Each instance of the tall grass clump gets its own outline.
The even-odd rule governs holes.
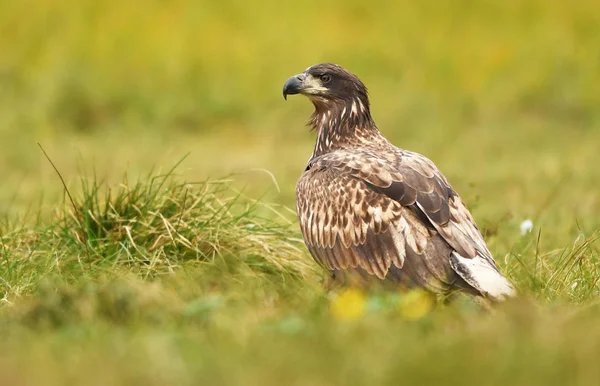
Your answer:
[[[34,226],[6,226],[0,237],[0,285],[14,294],[27,293],[42,277],[59,275],[66,280],[94,277],[114,271],[132,273],[144,279],[173,274],[189,265],[219,265],[231,273],[243,269],[247,272],[279,281],[295,281],[313,273],[313,265],[305,254],[298,233],[283,213],[285,207],[276,207],[248,197],[234,187],[231,179],[208,180],[197,182],[180,182],[171,171],[165,174],[155,174],[131,183],[126,177],[119,185],[111,186],[96,179],[82,178],[78,188],[65,191],[68,198],[48,222],[40,221]]]

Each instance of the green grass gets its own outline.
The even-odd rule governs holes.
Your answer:
[[[36,383],[192,384],[203,382],[214,384],[332,384],[397,383],[397,376],[423,383],[447,381],[460,384],[465,373],[476,384],[504,382],[523,384],[556,382],[561,379],[572,385],[595,375],[594,351],[599,347],[597,323],[600,311],[597,299],[600,276],[596,235],[582,237],[561,251],[539,252],[539,235],[524,236],[502,264],[520,290],[522,298],[490,314],[464,300],[438,309],[416,322],[402,318],[396,294],[370,294],[365,315],[358,320],[337,319],[329,310],[331,300],[318,283],[319,273],[309,261],[295,229],[291,228],[282,209],[257,202],[230,188],[230,181],[207,181],[195,184],[177,183],[169,173],[109,187],[83,179],[80,189],[72,193],[74,206],[67,200],[50,221],[28,225],[4,224],[1,235],[2,278],[5,304],[0,310],[3,346],[1,382],[9,384]],[[575,373],[570,366],[582,367]],[[435,363],[435,371],[427,371]]]
[[[198,384],[291,385],[436,384],[595,384],[600,376],[596,359],[600,344],[600,200],[597,187],[600,180],[600,5],[590,0],[563,3],[538,0],[497,2],[476,1],[346,1],[290,3],[269,1],[261,5],[240,1],[117,2],[29,0],[0,2],[0,366],[0,384]],[[294,213],[294,184],[312,150],[314,137],[304,126],[312,107],[300,97],[283,102],[280,90],[285,79],[318,61],[336,61],[360,75],[371,91],[374,117],[383,133],[398,146],[423,153],[436,162],[471,209],[499,265],[519,290],[521,298],[487,314],[463,299],[411,322],[402,316],[403,294],[369,293],[364,315],[357,320],[340,320],[330,311],[335,298],[323,291],[320,274],[302,243]],[[64,180],[71,197],[36,143],[40,142]],[[521,236],[518,225],[527,218],[534,222],[533,232]]]

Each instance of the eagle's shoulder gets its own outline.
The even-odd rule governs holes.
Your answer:
[[[435,165],[427,158],[419,154],[389,146],[382,150],[374,150],[370,148],[358,148],[350,150],[341,150],[321,155],[310,160],[307,169],[300,179],[299,187],[306,188],[321,183],[321,179],[329,173],[350,176],[365,183],[368,188],[391,199],[403,206],[423,211],[426,217],[440,225],[445,225],[450,219],[450,201],[456,194],[446,179]]]
[[[403,267],[406,254],[422,254],[428,244],[431,232],[416,216],[398,202],[376,190],[366,181],[367,175],[361,176],[345,162],[339,162],[347,157],[347,154],[335,154],[314,160],[300,178],[297,185],[297,212],[302,233],[308,249],[318,262],[329,270],[335,270],[360,267],[370,274],[383,279],[392,265],[399,269]]]
[[[493,259],[477,226],[470,212],[443,174],[430,159],[420,154],[391,146],[384,150],[376,151],[369,148],[359,148],[348,150],[340,150],[321,155],[310,160],[306,170],[300,178],[296,189],[298,208],[317,205],[310,201],[320,202],[327,207],[325,200],[336,202],[336,208],[340,207],[346,208],[346,201],[358,202],[366,210],[375,203],[386,208],[393,207],[399,212],[400,207],[407,208],[419,218],[423,226],[428,227],[436,231],[457,251],[464,257],[471,258],[480,255],[493,264]]]

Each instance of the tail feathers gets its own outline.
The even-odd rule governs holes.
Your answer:
[[[453,270],[469,284],[483,295],[495,301],[502,301],[512,297],[516,296],[516,291],[512,284],[494,267],[482,257],[478,256],[474,258],[465,258],[454,251],[450,257],[450,264]]]

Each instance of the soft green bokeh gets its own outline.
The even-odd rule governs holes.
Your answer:
[[[597,232],[600,220],[600,3],[592,0],[422,1],[278,1],[0,0],[0,276],[13,286],[1,306],[0,383],[197,384],[389,384],[442,381],[479,384],[592,384],[598,380],[596,360],[600,339],[597,304],[599,274]],[[76,198],[84,198],[79,177],[93,177],[114,189],[123,181],[142,179],[155,169],[163,173],[189,153],[175,172],[178,181],[202,181],[231,174],[247,195],[294,208],[294,185],[312,150],[314,135],[304,127],[312,108],[302,97],[281,98],[283,81],[314,63],[334,61],[356,73],[370,89],[373,115],[381,131],[398,146],[423,153],[436,162],[468,204],[503,270],[536,305],[525,301],[490,317],[457,306],[412,325],[391,312],[376,313],[343,328],[327,317],[327,301],[314,274],[307,274],[306,283],[278,278],[249,271],[190,263],[167,279],[149,279],[135,270],[111,269],[112,261],[91,263],[87,272],[78,260],[87,252],[66,233],[54,236],[65,207],[62,183],[35,143],[42,143]],[[40,327],[29,319],[38,312],[63,315],[61,324]],[[113,316],[123,293],[133,294],[123,320]],[[522,237],[518,225],[528,217],[534,223],[533,233]],[[130,253],[125,240],[114,241],[113,250]],[[105,304],[110,314],[85,304]],[[278,207],[294,225],[294,215]],[[284,237],[298,236],[294,227]],[[0,281],[0,300],[6,286]],[[54,294],[67,303],[56,303]]]

